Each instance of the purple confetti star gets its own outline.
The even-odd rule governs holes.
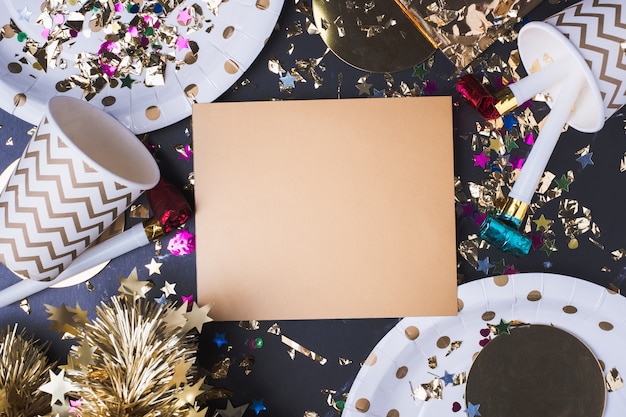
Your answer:
[[[513,265],[507,265],[507,267],[504,272],[505,275],[510,275],[519,273],[519,271],[515,269],[515,266]]]
[[[177,21],[183,24],[184,25],[188,25],[192,17],[189,12],[189,9],[182,9],[184,10],[180,10],[177,19]]]
[[[182,148],[178,149],[179,155],[178,159],[183,159],[188,162],[189,162],[192,154],[193,154],[193,150],[189,144],[185,144]]]
[[[461,205],[462,215],[465,216],[469,217],[473,217],[474,213],[475,213],[476,209],[473,203],[471,202],[467,202]]]
[[[525,158],[521,158],[517,155],[513,157],[510,160],[511,165],[514,170],[517,169],[521,169],[525,160]]]
[[[186,302],[189,306],[193,305],[194,300],[193,293],[192,295],[186,296],[181,296],[182,302],[184,305]]]
[[[424,82],[424,86],[422,89],[423,92],[427,94],[433,94],[437,92],[438,91],[436,81],[432,81],[428,80]]]
[[[531,236],[531,246],[533,250],[535,250],[543,246],[544,243],[543,238],[543,234],[541,233],[531,233],[530,238]]]
[[[524,137],[524,142],[530,146],[532,146],[533,145],[535,141],[534,134],[531,132]]]
[[[473,223],[479,226],[482,225],[485,220],[487,216],[487,214],[485,213],[477,213],[474,218],[474,222]]]
[[[484,169],[486,166],[486,164],[489,160],[490,159],[486,157],[484,152],[483,150],[480,154],[476,155],[474,155],[474,166],[480,166]]]

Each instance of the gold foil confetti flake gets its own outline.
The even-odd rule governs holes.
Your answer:
[[[556,177],[556,175],[548,171],[544,171],[544,172],[539,182],[536,192],[539,194],[545,194]]]
[[[21,308],[26,314],[30,315],[32,310],[28,300],[27,298],[20,300],[19,304],[20,310]]]
[[[341,358],[341,356],[338,360],[339,365],[342,366],[346,366],[352,364],[353,362],[352,360],[345,358]]]
[[[141,204],[133,204],[130,208],[130,217],[132,218],[143,219],[147,219],[149,216],[149,208]]]
[[[154,250],[155,256],[160,256],[160,255],[162,251],[163,245],[161,240],[156,240],[154,243]]]
[[[214,379],[225,379],[228,375],[229,370],[231,363],[231,359],[227,357],[220,361],[214,364],[209,373],[210,376]]]
[[[452,382],[453,386],[457,386],[466,383],[467,379],[467,375],[466,372],[462,372],[460,373],[455,375]]]
[[[308,410],[306,410],[303,415],[303,417],[319,417],[319,414],[316,412]]]
[[[618,261],[622,259],[626,256],[626,250],[622,248],[610,252],[613,258],[614,261]]]
[[[619,169],[621,173],[626,171],[626,152],[622,157],[620,161]]]
[[[244,368],[244,371],[245,375],[249,375],[252,371],[252,369],[251,369],[255,362],[255,358],[251,355],[246,355],[239,364],[239,368]]]
[[[255,320],[248,320],[246,321],[240,321],[239,323],[239,327],[245,330],[254,331],[254,330],[258,330],[260,327],[260,322]]]
[[[478,249],[479,247],[475,239],[469,239],[460,242],[458,249],[459,254],[472,266],[475,268],[478,266]]]
[[[604,244],[603,244],[597,240],[591,237],[588,237],[588,240],[592,243],[597,247],[602,250],[606,249],[605,248]]]
[[[285,71],[277,58],[273,57],[271,57],[268,61],[268,69],[273,73],[277,75],[279,75],[283,73],[285,73]]]
[[[288,346],[291,349],[302,354],[303,355],[317,362],[322,365],[326,365],[327,359],[320,355],[314,352],[309,349],[302,346],[296,342],[289,338],[281,334],[281,342]]]
[[[321,32],[317,27],[314,22],[309,19],[310,18],[306,18],[305,23],[306,30],[307,34],[312,35],[319,35]]]
[[[95,290],[95,286],[90,282],[92,281],[86,281],[85,284],[86,288],[88,292],[93,292]]]
[[[301,35],[303,32],[302,24],[298,20],[294,25],[286,27],[286,38],[288,39],[297,36]]]
[[[14,142],[13,137],[9,137],[5,142],[5,145],[8,146],[13,146],[14,144]]]
[[[450,345],[448,351],[447,351],[445,356],[449,356],[450,354],[456,350],[462,345],[462,341],[454,341],[450,343]]]
[[[432,399],[442,399],[443,390],[444,386],[444,382],[440,378],[436,378],[431,381],[427,383],[421,384],[415,388],[410,380],[409,383],[411,391],[411,395],[414,400],[428,401]]]
[[[624,387],[624,383],[617,369],[614,367],[606,374],[606,380],[607,388],[608,392],[613,392]]]
[[[275,323],[269,327],[267,331],[269,333],[276,335],[281,335],[281,331],[280,326],[276,323]]]
[[[308,16],[313,16],[313,11],[308,1],[301,0],[297,0],[295,1],[296,11],[303,14],[304,14]]]
[[[429,368],[434,369],[436,368],[438,364],[437,363],[437,358],[436,356],[432,356],[428,358],[428,364]]]

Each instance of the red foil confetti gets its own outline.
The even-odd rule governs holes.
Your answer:
[[[170,240],[168,244],[167,248],[172,254],[176,256],[180,256],[189,254],[195,250],[195,234],[191,233],[186,229],[177,232]]]
[[[473,108],[486,120],[493,120],[502,117],[495,107],[497,101],[478,80],[471,75],[468,74],[460,77],[455,88],[468,103]]]
[[[161,178],[155,187],[150,190],[146,191],[147,198],[154,214],[154,217],[158,219],[166,234],[176,229],[185,224],[190,217],[192,213],[191,207],[179,189],[169,182]]]

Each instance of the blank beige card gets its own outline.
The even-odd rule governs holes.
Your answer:
[[[452,118],[451,97],[412,97],[408,98],[373,98],[195,104],[192,118],[195,180],[197,285],[200,304],[214,303],[210,316],[219,321],[395,317],[457,314],[457,307]]]

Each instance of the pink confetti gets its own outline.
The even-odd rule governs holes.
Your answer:
[[[180,10],[177,19],[178,22],[184,25],[188,25],[192,17],[190,14],[188,9],[183,9],[185,10]]]
[[[533,145],[534,143],[534,136],[532,132],[526,135],[524,139],[525,143],[529,145]]]
[[[195,250],[195,234],[191,233],[186,229],[177,232],[174,237],[171,238],[166,248],[175,256],[180,256],[189,254]]]
[[[525,160],[525,158],[521,158],[517,156],[515,156],[509,160],[513,169],[521,169]]]
[[[189,47],[189,39],[181,35],[179,35],[178,40],[177,38],[176,44],[178,51],[182,50],[183,49],[188,49]]]

